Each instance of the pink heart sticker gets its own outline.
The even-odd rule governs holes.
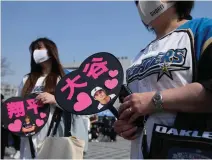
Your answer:
[[[79,112],[80,111],[84,110],[85,109],[91,105],[92,103],[92,101],[88,94],[84,92],[82,92],[78,94],[77,97],[77,101],[79,101],[75,103],[74,106],[74,110]]]
[[[118,83],[118,80],[117,79],[113,79],[111,80],[107,80],[105,81],[105,85],[108,89],[112,89],[116,87]]]
[[[22,122],[18,119],[13,122],[15,123],[11,123],[8,125],[8,129],[13,132],[19,132],[21,130]]]
[[[118,75],[118,70],[110,70],[109,73],[110,77],[112,77],[112,78]]]
[[[46,114],[42,112],[41,111],[40,116],[41,118],[45,118],[46,116]]]
[[[39,127],[43,125],[44,123],[44,121],[39,119],[36,119],[36,125]]]

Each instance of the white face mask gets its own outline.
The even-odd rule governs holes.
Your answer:
[[[148,25],[149,23],[155,19],[169,8],[175,4],[174,2],[170,2],[166,3],[167,2],[162,2],[161,0],[153,1],[146,1],[142,0],[138,2],[138,5],[137,5],[140,16],[143,22]]]
[[[49,51],[45,50],[34,50],[33,54],[33,58],[34,58],[36,64],[38,64],[48,60],[50,57],[49,57],[47,52]]]

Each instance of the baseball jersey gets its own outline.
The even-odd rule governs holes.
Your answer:
[[[126,80],[130,89],[134,93],[138,93],[156,91],[162,91],[167,89],[180,87],[193,82],[197,81],[203,85],[205,89],[212,92],[212,19],[202,18],[188,21],[182,25],[178,28],[172,31],[161,38],[151,42],[150,44],[137,55],[133,61],[131,66],[127,69],[127,73]],[[170,126],[172,126],[175,120],[176,114],[172,113],[165,112],[161,113],[157,113],[150,115],[146,123],[147,135],[147,144],[149,150],[150,148],[153,127],[155,123]],[[131,148],[131,159],[139,159],[144,158],[141,151],[142,137],[142,133],[137,139],[132,141]]]

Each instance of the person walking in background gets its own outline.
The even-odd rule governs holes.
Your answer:
[[[112,142],[116,141],[117,133],[116,133],[114,128],[114,124],[116,120],[115,116],[114,118],[113,116],[110,121],[110,138],[111,142]]]
[[[99,134],[99,130],[97,125],[95,123],[93,126],[92,124],[91,131],[91,141],[94,142],[100,142],[98,140]]]
[[[91,139],[89,139],[93,142],[96,141],[94,142],[98,142],[99,133],[99,129],[96,123],[98,122],[98,117],[95,113],[94,115],[91,115],[90,118],[90,133]]]
[[[103,129],[102,133],[103,135],[103,139],[104,139],[108,140],[110,137],[110,123],[109,119],[105,114],[102,121],[103,121]]]
[[[20,138],[21,137],[17,136],[6,129],[5,129],[3,125],[2,124],[1,130],[2,128],[1,138],[1,142],[2,146],[1,147],[1,159],[4,159],[5,153],[5,148],[9,146],[8,143],[8,142],[10,138],[9,139],[9,135],[10,133],[13,140],[13,144],[12,148],[13,146],[15,150],[15,153],[8,155],[11,157],[9,158],[19,159],[20,157]],[[1,106],[3,106],[4,97],[1,93]]]
[[[13,141],[13,146],[15,149],[15,153],[11,155],[10,154],[10,158],[19,159],[20,157],[20,137],[12,133],[11,133]]]
[[[153,129],[154,124],[159,124],[173,127],[177,113],[205,113],[212,113],[212,35],[212,19],[205,18],[193,19],[190,14],[195,1],[135,1],[139,13],[142,21],[147,28],[156,34],[156,39],[140,51],[127,71],[126,74],[128,86],[133,93],[125,98],[123,103],[120,107],[119,111],[120,117],[115,123],[115,129],[118,134],[128,140],[132,140],[131,151],[131,159],[140,159],[147,158],[150,152]],[[181,126],[187,125],[195,131],[195,122],[186,117]],[[141,122],[144,126],[141,128],[137,127],[134,123],[139,116],[145,116],[146,121]],[[200,126],[205,127],[206,121]],[[206,119],[208,117],[202,116],[202,119]],[[193,120],[200,121],[194,117]]]
[[[5,129],[2,123],[1,125],[1,159],[4,159],[5,151],[6,146],[8,146],[8,132],[9,134],[8,130]],[[1,96],[1,108],[3,105],[4,97],[2,93]]]
[[[32,157],[31,150],[34,146],[35,155],[36,157],[36,152],[44,141],[47,135],[47,134],[53,114],[56,109],[59,113],[60,107],[56,102],[54,94],[56,85],[60,79],[60,78],[64,76],[65,74],[59,59],[59,55],[57,47],[55,43],[51,40],[47,38],[39,38],[31,43],[29,48],[31,57],[31,63],[30,73],[25,76],[24,77],[19,88],[17,95],[24,97],[31,93],[39,93],[36,98],[39,104],[50,104],[50,112],[49,117],[47,122],[40,132],[33,136],[32,135],[32,140],[33,146],[29,144],[29,139],[26,137],[21,137],[21,146],[20,144],[21,159],[31,159]],[[64,129],[63,120],[62,118],[57,131],[57,136],[64,136]]]
[[[93,123],[98,122],[98,116],[95,114],[90,116],[90,119],[91,127]]]

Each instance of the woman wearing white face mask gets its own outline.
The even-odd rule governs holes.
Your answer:
[[[32,137],[32,141],[35,152],[35,157],[38,148],[42,143],[46,137],[52,117],[52,116],[57,106],[56,101],[54,95],[56,85],[60,78],[65,74],[59,59],[58,51],[55,43],[47,38],[41,38],[31,43],[30,47],[31,59],[31,69],[29,74],[24,77],[18,92],[18,95],[24,97],[31,93],[35,93],[35,92],[39,93],[36,98],[40,103],[45,104],[50,104],[50,111],[49,118],[47,122],[40,132],[33,136]],[[31,153],[29,139],[22,137],[21,140],[21,150],[20,148],[21,155],[21,159],[31,159]],[[60,136],[63,136],[62,122],[58,128],[57,134]]]
[[[120,115],[119,119],[115,123],[115,129],[118,134],[128,140],[132,140],[131,153],[131,159],[137,159],[148,158],[152,136],[154,124],[162,124],[168,126],[173,126],[178,112],[187,113],[212,113],[212,58],[212,20],[206,18],[194,19],[189,15],[195,2],[191,1],[178,1],[174,2],[160,1],[136,1],[136,5],[143,23],[156,34],[156,39],[153,41],[137,55],[132,64],[127,71],[127,82],[129,87],[133,94],[125,98],[123,103],[120,107],[119,111]],[[145,116],[146,122],[140,122],[145,126],[139,129],[133,122],[141,116]],[[197,121],[183,120],[180,125],[185,127],[189,126],[192,130]],[[199,126],[205,127],[206,121]],[[203,115],[201,119],[207,119]],[[160,150],[163,146],[157,148]],[[212,128],[207,129],[211,130]]]

